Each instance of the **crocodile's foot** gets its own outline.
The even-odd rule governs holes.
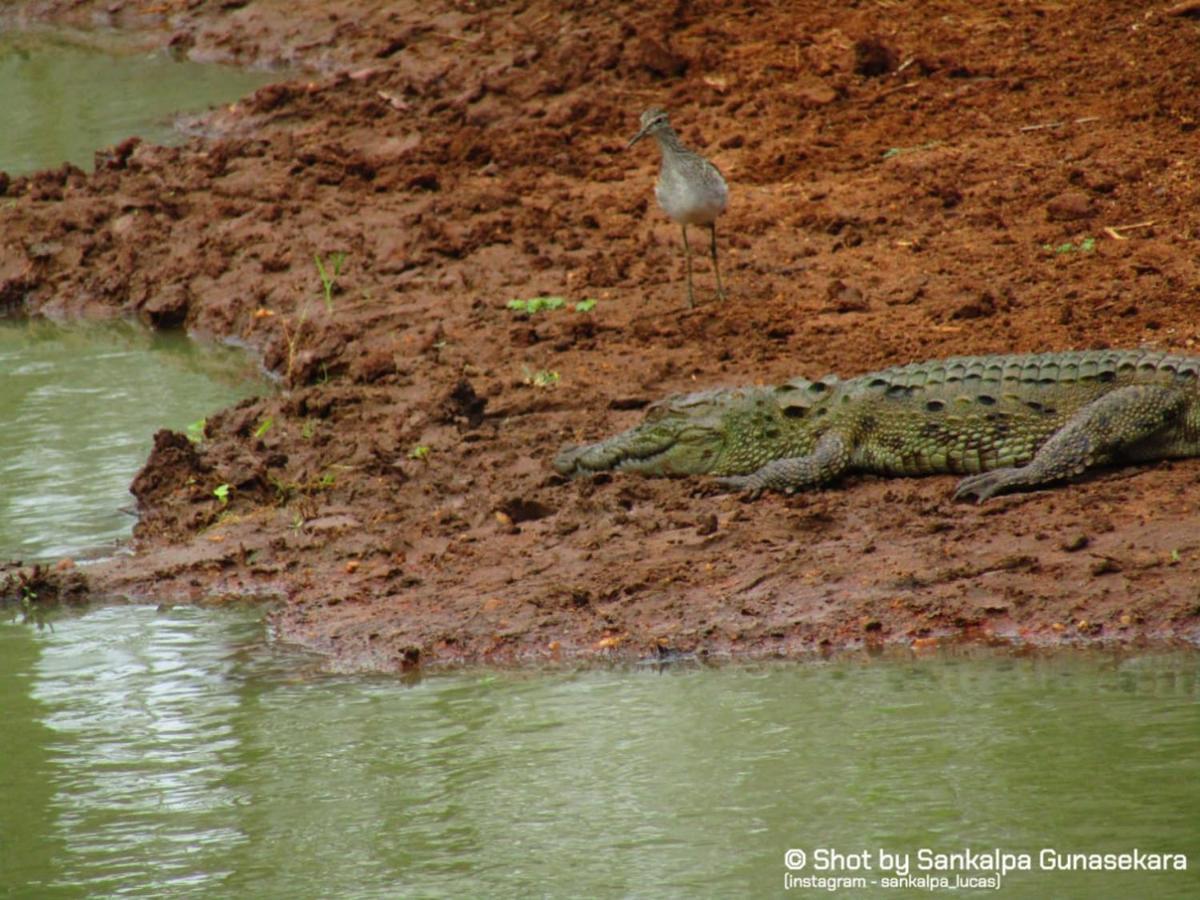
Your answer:
[[[733,493],[740,493],[750,500],[756,499],[762,494],[764,487],[759,479],[752,474],[748,475],[727,476],[715,479],[715,483],[723,490]]]
[[[960,481],[953,495],[954,500],[964,500],[974,497],[977,503],[982,503],[1000,493],[1027,486],[1029,482],[1027,474],[1021,467],[1005,467],[969,476]]]

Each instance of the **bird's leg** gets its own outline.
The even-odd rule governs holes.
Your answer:
[[[710,225],[711,233],[711,251],[716,279],[717,285],[717,295],[719,300],[723,302],[727,299],[723,288],[719,271],[717,245],[716,238],[716,230],[715,221]]]
[[[688,308],[694,308],[694,299],[692,281],[692,264],[689,244],[687,234],[687,224],[682,225],[683,240],[685,251],[686,264],[687,286]]]

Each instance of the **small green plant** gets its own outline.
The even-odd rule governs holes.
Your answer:
[[[560,381],[560,376],[558,372],[551,370],[540,370],[533,372],[527,368],[524,368],[524,383],[535,387],[544,388],[552,387]]]
[[[417,445],[410,450],[407,455],[409,459],[420,460],[425,460],[431,451],[431,447],[424,445]]]
[[[273,417],[269,416],[261,422],[254,432],[254,439],[260,439],[263,437],[270,431],[274,424]]]
[[[298,490],[298,485],[294,482],[283,480],[273,475],[268,475],[268,480],[270,484],[276,491],[276,502],[281,506],[287,505]]]
[[[309,440],[314,436],[316,428],[316,422],[311,419],[307,419],[304,424],[301,431],[301,437],[305,440]]]
[[[0,584],[0,599],[6,596],[15,588],[19,588],[19,600],[22,613],[27,620],[35,615],[35,610],[39,595],[39,588],[48,586],[46,582],[47,571],[41,564],[35,564],[30,571],[18,570],[15,577],[10,572]],[[52,589],[48,596],[53,596]]]
[[[286,319],[282,319],[280,323],[287,345],[287,355],[286,378],[290,381],[294,368],[299,342],[308,318],[309,305],[308,301],[304,300],[299,314],[295,319],[294,328],[289,325]]]
[[[507,308],[521,315],[532,316],[540,312],[561,309],[566,303],[566,299],[561,296],[550,296],[548,297],[538,297],[527,299],[513,299],[507,302]]]
[[[344,251],[333,251],[329,256],[327,260],[323,260],[319,254],[314,253],[314,260],[323,289],[326,308],[328,313],[333,313],[333,301],[332,297],[337,280],[343,269],[347,255]]]
[[[1041,249],[1060,255],[1075,253],[1093,253],[1096,243],[1095,238],[1089,236],[1084,238],[1077,244],[1070,242],[1065,242],[1056,246],[1049,244],[1043,244]]]
[[[335,485],[336,481],[334,474],[331,472],[325,472],[317,483],[317,489],[327,489],[331,488]]]
[[[187,439],[192,443],[197,444],[201,443],[204,437],[206,426],[206,418],[202,418],[187,425],[185,431]]]
[[[567,303],[566,298],[561,296],[548,296],[525,299],[512,299],[507,302],[506,307],[515,313],[526,317],[530,317],[544,311],[552,311],[564,308]],[[595,308],[598,301],[594,298],[587,298],[574,302],[573,309],[577,312],[589,312]]]
[[[212,493],[221,504],[223,506],[228,503],[231,487],[228,483],[223,483],[214,488]]]
[[[916,146],[906,147],[894,147],[890,148],[882,154],[882,159],[887,160],[902,155],[932,149],[942,144],[942,141],[936,140],[932,140]]]

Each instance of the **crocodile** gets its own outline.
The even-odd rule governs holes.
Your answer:
[[[1003,492],[1030,488],[1074,477],[1096,466],[1200,455],[1200,358],[1147,350],[1089,350],[1015,355],[960,356],[893,367],[842,381],[831,375],[812,381],[797,377],[780,385],[721,388],[671,397],[650,407],[642,423],[605,441],[562,449],[552,464],[564,476],[612,470],[659,476],[718,475],[722,487],[756,496],[766,490],[789,492],[827,485],[850,471],[906,477],[942,473],[967,475],[958,483],[954,498],[983,501]]]

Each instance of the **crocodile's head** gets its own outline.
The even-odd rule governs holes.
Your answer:
[[[601,442],[564,449],[554,460],[554,468],[563,475],[577,475],[608,470],[629,471],[658,476],[747,474],[778,454],[777,444],[786,428],[783,412],[771,388],[737,388],[714,390],[670,398],[651,407],[642,423],[629,430]]]

